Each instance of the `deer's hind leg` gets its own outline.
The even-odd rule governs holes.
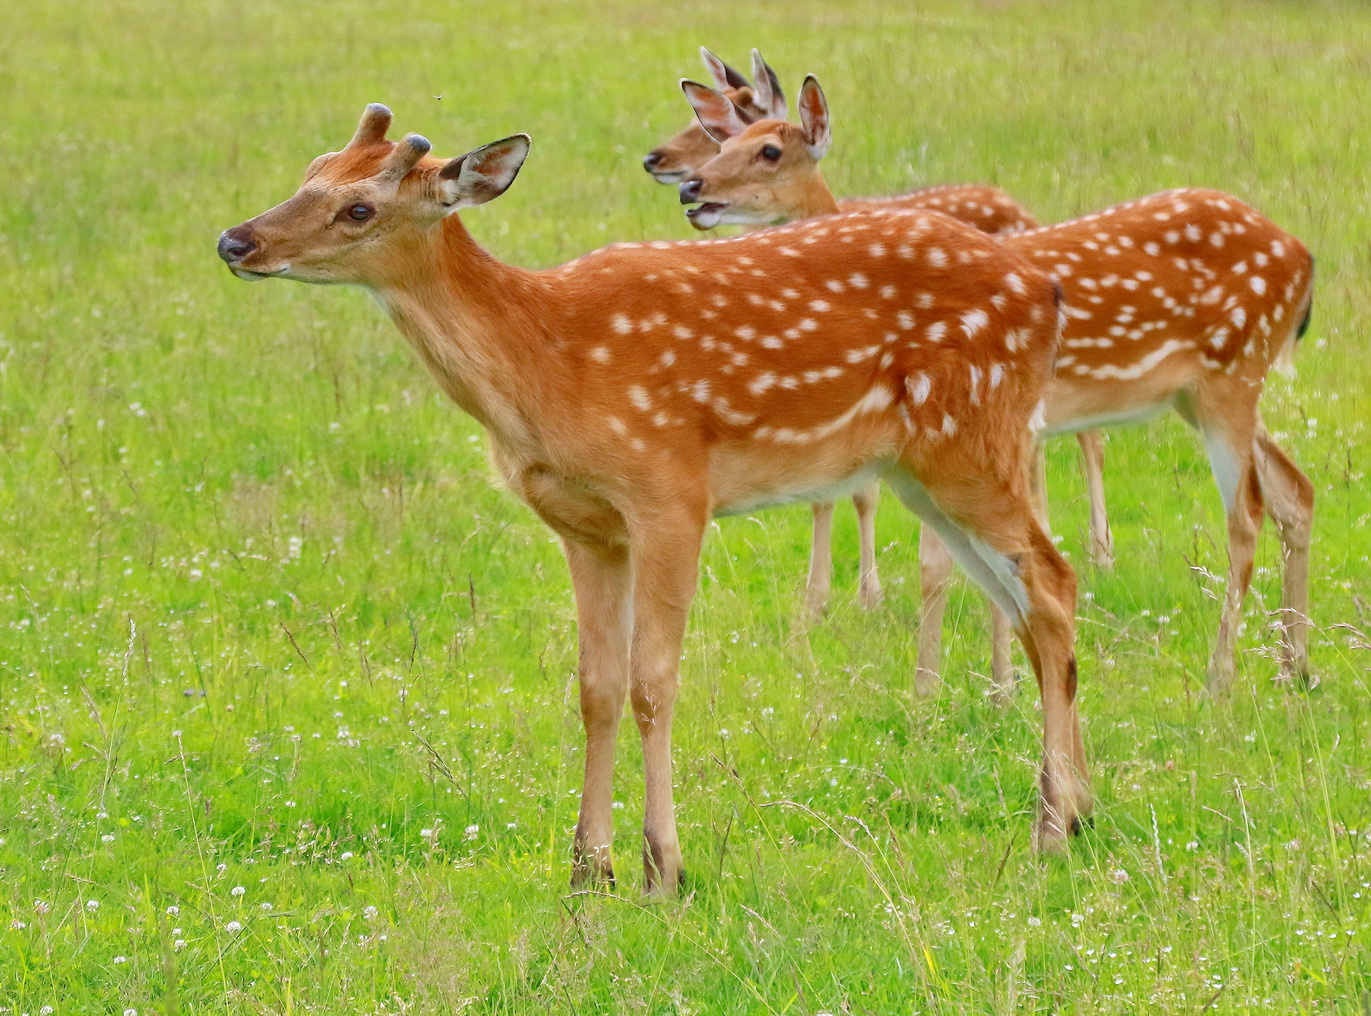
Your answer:
[[[950,552],[1007,616],[1023,644],[1040,686],[1044,715],[1044,750],[1040,781],[1040,806],[1035,839],[1041,849],[1059,848],[1093,808],[1076,702],[1077,670],[1074,647],[1075,574],[1042,528],[1027,489],[1027,457],[1009,476],[998,475],[983,463],[944,463],[945,469],[922,468],[920,462],[904,461],[886,477],[901,500],[939,534]]]
[[[1283,583],[1280,626],[1281,642],[1279,654],[1281,677],[1303,680],[1308,679],[1308,573],[1314,502],[1313,483],[1260,425],[1256,437],[1256,461],[1266,509],[1277,529],[1283,552]]]
[[[1255,462],[1255,440],[1257,424],[1256,399],[1252,389],[1240,379],[1234,382],[1206,385],[1176,403],[1177,411],[1200,432],[1224,506],[1227,524],[1229,565],[1222,610],[1208,672],[1208,685],[1211,691],[1226,691],[1236,675],[1236,640],[1246,594],[1251,582],[1257,541],[1263,514],[1263,497]]]

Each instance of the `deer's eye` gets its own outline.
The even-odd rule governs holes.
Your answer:
[[[760,155],[768,161],[778,161],[782,154],[781,149],[774,145],[768,144],[761,149]]]
[[[351,206],[346,213],[351,220],[358,222],[364,222],[369,220],[374,214],[374,209],[370,206],[361,203]]]

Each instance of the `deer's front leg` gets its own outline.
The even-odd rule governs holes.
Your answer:
[[[813,517],[813,531],[810,562],[806,585],[805,604],[806,618],[811,621],[818,621],[825,614],[831,586],[832,559],[831,546],[831,533],[834,504],[830,502],[816,502],[811,505]]]
[[[1114,564],[1114,553],[1112,535],[1108,521],[1103,482],[1103,436],[1100,431],[1093,430],[1079,432],[1077,436],[1081,450],[1090,503],[1090,527],[1088,555],[1094,565],[1102,569],[1111,569]]]
[[[633,573],[633,635],[630,669],[630,698],[642,741],[645,777],[644,864],[648,892],[665,895],[673,894],[683,878],[682,860],[674,813],[672,780],[671,727],[683,639],[697,580],[698,561],[707,512],[680,511],[630,526]]]
[[[611,852],[612,834],[612,783],[616,738],[627,689],[632,622],[632,583],[628,552],[625,548],[580,543],[567,539],[563,543],[573,582],[578,618],[578,676],[581,713],[586,735],[584,783],[574,846],[572,885],[614,881]]]

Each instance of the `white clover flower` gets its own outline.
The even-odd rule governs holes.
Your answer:
[[[100,838],[102,843],[108,843],[112,842],[116,839],[115,835],[110,833],[105,833]]]
[[[166,908],[166,914],[170,916],[179,916],[179,906],[175,905],[171,905]]]
[[[424,828],[420,830],[420,836],[423,838],[432,838],[434,834],[434,830],[431,828]]]
[[[99,901],[95,899],[91,899],[86,902],[85,907],[88,912],[93,912],[99,909],[100,905]]]
[[[373,905],[369,905],[363,908],[363,915],[366,920],[370,921],[375,919],[379,913],[378,908]]]
[[[178,951],[184,949],[186,945],[186,940],[177,938],[173,943],[173,948]]]
[[[238,921],[234,920],[227,923],[225,927],[230,934],[236,934],[242,930],[242,924]]]
[[[340,861],[348,861],[355,855],[350,851],[344,851],[340,856]]]
[[[34,911],[39,914],[45,914],[51,911],[50,905],[45,901],[41,899],[36,899],[34,902]]]
[[[1111,871],[1110,875],[1113,881],[1117,884],[1122,884],[1127,882],[1131,879],[1129,874],[1124,868],[1118,868]]]
[[[246,891],[245,886],[234,886],[231,890],[231,895],[235,897],[240,897],[244,895]]]
[[[1042,923],[1041,918],[1034,916],[1030,916],[1027,921],[1028,925],[1031,927],[1040,927]]]
[[[274,908],[272,903],[268,902],[264,902],[259,905],[259,909],[265,913],[270,913]]]
[[[479,834],[479,825],[473,824],[466,827],[465,832],[466,838],[469,840],[475,840]]]
[[[114,957],[112,962],[116,965],[124,964],[128,962],[128,958],[122,955]]]

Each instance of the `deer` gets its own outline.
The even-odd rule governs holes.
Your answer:
[[[494,200],[510,187],[529,153],[530,139],[521,133],[443,160],[420,134],[390,142],[391,111],[373,103],[344,149],[315,158],[295,195],[220,235],[218,253],[235,277],[361,286],[375,296],[445,394],[484,427],[498,477],[559,537],[570,573],[577,615],[579,703],[586,741],[583,791],[573,847],[574,885],[612,881],[611,785],[617,732],[627,696],[642,744],[644,763],[643,865],[648,893],[670,895],[681,885],[683,864],[673,805],[671,735],[687,615],[695,593],[702,543],[710,518],[845,491],[881,476],[904,504],[944,535],[949,551],[1004,609],[1038,677],[1043,701],[1043,752],[1033,839],[1039,850],[1062,849],[1092,809],[1077,701],[1074,637],[1075,574],[1039,522],[1030,502],[1032,430],[1052,375],[1060,324],[1055,287],[1045,272],[976,230],[932,212],[862,213],[722,239],[617,243],[551,269],[529,270],[500,262],[478,245],[462,223],[461,210]]]
[[[1313,261],[1304,244],[1237,198],[1216,190],[1185,188],[1142,197],[1071,221],[997,236],[995,241],[1043,268],[1062,286],[1064,302],[1063,344],[1045,406],[1042,436],[1137,423],[1173,408],[1201,437],[1225,508],[1229,563],[1219,624],[1208,668],[1208,689],[1226,691],[1236,675],[1235,641],[1264,511],[1272,520],[1282,547],[1283,575],[1277,654],[1281,679],[1308,679],[1308,566],[1314,498],[1313,484],[1266,430],[1257,407],[1269,371],[1292,362],[1296,344],[1308,329],[1312,306]],[[710,205],[712,219],[741,224],[776,223],[840,214],[819,167],[831,139],[829,102],[812,74],[799,95],[800,126],[777,119],[748,122],[724,94],[694,82],[681,83],[702,127],[721,142],[721,152],[680,185],[682,203]],[[936,531],[925,529],[919,542],[923,606],[916,688],[923,695],[938,690],[941,653],[941,624],[953,562]],[[1007,622],[992,603],[992,687],[1003,698],[1012,688]],[[1040,448],[1034,498],[1045,514]]]
[[[1018,231],[1039,225],[1033,214],[998,187],[974,184],[937,185],[891,196],[840,199],[839,211],[921,208],[944,212],[990,234]],[[728,98],[746,124],[765,119],[786,120],[790,111],[778,76],[756,48],[751,53],[754,84],[703,46],[699,51],[715,90]],[[693,117],[687,127],[653,150],[643,160],[644,168],[659,182],[679,185],[719,151],[719,142]],[[1103,487],[1103,438],[1097,430],[1078,433],[1091,507],[1089,558],[1096,567],[1112,568],[1113,552]],[[817,502],[811,506],[813,517],[811,551],[804,596],[805,615],[814,620],[825,614],[831,588],[832,564],[831,539],[834,504]],[[875,519],[880,490],[874,486],[855,492],[852,498],[858,521],[859,547],[858,604],[869,609],[882,600],[877,568]],[[689,222],[703,232],[722,223],[707,205],[688,211]],[[707,87],[692,82],[690,88]]]

